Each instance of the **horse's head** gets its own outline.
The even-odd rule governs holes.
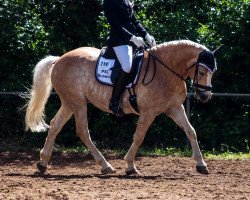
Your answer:
[[[218,51],[221,47],[219,47],[214,51],[212,52],[207,50],[203,50],[199,55],[198,59],[195,65],[195,71],[193,79],[193,86],[195,90],[195,98],[201,101],[202,102],[206,102],[211,99],[212,95],[212,91],[211,93],[212,87],[211,81],[213,75],[217,69],[217,67],[215,57]]]

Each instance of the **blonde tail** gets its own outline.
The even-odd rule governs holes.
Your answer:
[[[58,60],[61,57],[49,56],[42,60],[35,66],[34,71],[33,80],[33,84],[32,88],[29,92],[29,94],[24,96],[29,98],[27,105],[25,118],[25,122],[26,130],[30,130],[29,129],[33,132],[41,132],[46,131],[49,127],[46,123],[44,119],[45,119],[44,108],[45,110],[45,105],[47,101],[52,89],[51,78],[51,73],[53,66],[54,62]]]

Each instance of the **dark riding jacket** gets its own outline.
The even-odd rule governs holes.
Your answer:
[[[109,39],[108,37],[108,45],[114,47],[114,46],[127,45],[130,43],[130,40],[133,35],[138,36],[139,36],[145,39],[147,32],[140,23],[135,17],[133,8],[129,5],[130,1],[128,0],[104,0],[104,13],[111,27]]]

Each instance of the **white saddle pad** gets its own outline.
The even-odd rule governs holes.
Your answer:
[[[112,69],[110,68],[113,68],[115,63],[115,59],[108,59],[101,57],[100,57],[97,67],[96,72],[96,76],[99,82],[109,85],[113,85],[112,80],[111,82],[111,77]]]

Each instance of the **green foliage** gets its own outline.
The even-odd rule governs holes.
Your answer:
[[[99,34],[96,23],[101,11],[101,6],[99,0],[86,1],[88,0],[78,1],[73,1],[69,0],[63,1],[60,0],[42,1],[35,0],[35,4],[38,12],[45,28],[49,33],[49,38],[48,36],[50,50],[58,54],[61,54],[78,47],[83,46],[98,46],[99,42]]]
[[[238,98],[227,98],[217,97],[212,99],[209,103],[203,104],[198,102],[194,102],[191,107],[192,111],[191,122],[196,129],[201,146],[205,149],[216,149],[222,151],[244,152],[248,150],[249,142],[245,142],[250,140],[250,132],[249,134],[250,126],[249,105],[249,98],[244,99]]]
[[[32,73],[35,63],[48,54],[61,55],[68,51],[81,46],[94,46],[99,48],[106,45],[109,26],[103,14],[102,5],[102,0],[83,0],[79,1],[65,0],[40,1],[36,0],[1,0],[0,5],[0,25],[1,29],[0,42],[0,91],[23,91],[30,87],[32,79]],[[135,0],[140,7],[136,14],[150,34],[154,35],[158,43],[180,39],[189,39],[202,44],[213,50],[221,44],[225,45],[217,59],[218,69],[213,79],[213,92],[249,93],[250,83],[250,9],[250,0],[196,0],[192,1],[162,0]],[[244,151],[249,152],[250,140],[250,110],[249,99],[214,98],[210,103],[204,104],[194,102],[191,106],[192,111],[191,122],[196,130],[200,144],[203,149],[240,152]],[[133,116],[128,116],[123,119],[117,119],[90,106],[88,113],[90,131],[93,139],[99,147],[127,149],[132,141],[138,118]],[[17,110],[24,105],[24,101],[17,97],[0,97],[0,119],[1,127],[0,138],[3,144],[18,143],[25,146],[34,147],[42,147],[46,135],[42,133],[36,134],[24,133],[23,128],[24,113]],[[188,145],[187,139],[182,130],[166,117],[161,114],[151,126],[145,139],[144,148],[156,149],[156,152],[167,151],[173,147],[185,149]],[[66,124],[55,143],[66,147],[73,146],[80,146],[81,142],[75,134],[75,123],[73,119]],[[58,97],[51,97],[46,108],[48,120],[52,119],[59,106],[59,101]]]
[[[57,0],[46,1],[28,0],[4,0],[0,2],[0,25],[2,30],[0,40],[1,47],[0,50],[0,63],[1,69],[0,80],[6,80],[6,82],[1,83],[0,90],[5,91],[11,91],[16,90],[23,91],[27,86],[31,84],[31,73],[35,64],[40,59],[48,54],[59,55],[80,46],[99,46],[99,33],[97,30],[97,25],[95,22],[98,18],[101,11],[101,6],[99,0],[86,1],[73,1],[69,0],[65,1]]]
[[[29,66],[31,67],[32,59],[34,62],[39,51],[42,55],[47,52],[41,51],[44,49],[44,45],[43,41],[46,36],[46,34],[40,21],[37,14],[33,10],[29,1],[27,0],[22,1],[12,0],[4,0],[0,2],[0,21],[1,33],[0,42],[1,46],[0,51],[0,63],[1,69],[0,78],[1,82],[0,89],[8,91],[17,90],[23,90],[23,87],[27,85],[27,80],[29,80],[31,76]]]

